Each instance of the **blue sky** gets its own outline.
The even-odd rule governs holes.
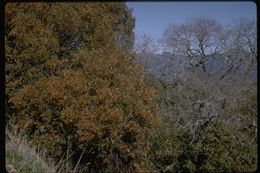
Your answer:
[[[136,26],[135,31],[137,38],[139,34],[145,33],[151,36],[156,40],[160,38],[165,28],[170,24],[177,24],[182,23],[193,18],[200,17],[206,17],[212,19],[214,19],[218,22],[223,25],[227,25],[231,23],[231,22],[240,18],[251,19],[256,19],[256,5],[252,2],[128,2],[126,3],[129,8],[133,8],[133,14],[136,18]]]

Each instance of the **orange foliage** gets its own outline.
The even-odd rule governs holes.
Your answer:
[[[80,165],[90,164],[87,169],[91,170],[129,172],[142,169],[140,156],[150,146],[145,138],[151,134],[158,120],[156,114],[157,106],[154,100],[155,90],[142,79],[142,67],[134,63],[132,51],[123,49],[114,39],[119,33],[115,32],[118,27],[129,35],[133,35],[133,20],[124,3],[8,3],[6,7],[6,63],[15,66],[6,73],[6,93],[8,100],[8,108],[11,115],[16,117],[17,124],[22,132],[27,133],[33,142],[42,146],[47,149],[52,157],[59,159],[69,149],[72,155],[72,164],[76,164],[81,152],[85,151]],[[122,21],[122,17],[127,17],[126,26]]]

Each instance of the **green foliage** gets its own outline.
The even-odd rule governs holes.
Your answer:
[[[147,170],[142,164],[142,153],[150,148],[146,137],[152,134],[158,120],[156,114],[157,105],[154,100],[155,89],[144,81],[141,77],[143,68],[133,62],[133,55],[130,51],[132,46],[134,21],[130,11],[126,8],[125,3],[118,2],[112,3],[90,3],[10,3],[6,5],[6,62],[9,66],[6,75],[6,95],[8,102],[8,114],[16,119],[16,124],[22,133],[28,135],[30,140],[35,144],[47,149],[49,155],[58,160],[65,154],[69,154],[71,162],[75,167],[82,153],[79,164],[89,171],[109,172],[107,171],[127,172]]]
[[[191,146],[191,150],[188,150],[189,159],[195,166],[198,172],[202,171],[213,172],[222,171],[226,172],[235,171],[243,172],[248,171],[255,171],[256,167],[256,146],[245,139],[241,138],[236,132],[226,127],[224,127],[222,123],[217,121],[218,122],[214,122],[213,126],[205,132],[201,134],[202,138],[196,143]]]
[[[244,119],[243,120],[249,121],[256,120],[257,114],[257,95],[255,94],[249,94],[245,97],[246,98],[241,101],[240,102],[236,108],[237,108],[239,114],[243,115]]]
[[[248,138],[248,140],[254,142],[252,143],[257,143],[257,95],[255,94],[250,93],[241,101],[238,104],[234,109],[234,111],[237,115],[239,118],[241,122],[241,125],[235,128],[239,131],[239,134],[244,136]]]
[[[196,139],[191,143],[192,135],[189,131],[184,130],[180,131],[176,128],[164,127],[158,131],[157,137],[153,139],[153,146],[151,152],[153,162],[157,167],[157,169],[163,172],[234,172],[251,172],[256,170],[256,161],[257,157],[256,150],[257,145],[253,143],[246,138],[242,138],[237,132],[227,127],[225,127],[221,121],[215,121],[208,129],[200,131]]]

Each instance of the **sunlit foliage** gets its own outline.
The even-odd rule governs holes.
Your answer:
[[[79,164],[89,171],[113,171],[126,172],[147,170],[142,164],[143,152],[150,146],[145,138],[151,134],[158,120],[156,114],[157,105],[153,99],[156,91],[152,86],[147,85],[142,76],[142,67],[134,63],[132,52],[134,19],[131,15],[131,11],[122,2],[112,3],[90,3],[8,3],[5,7],[6,21],[5,25],[6,75],[6,91],[8,116],[14,117],[21,132],[28,135],[31,141],[47,149],[49,155],[59,160],[65,153],[69,153],[72,164],[76,165],[81,154],[83,154]]]

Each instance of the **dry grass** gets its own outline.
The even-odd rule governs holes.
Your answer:
[[[27,172],[36,173],[42,172],[51,173],[74,173],[78,172],[81,173],[85,171],[80,165],[79,167],[79,163],[83,154],[80,157],[76,166],[73,169],[70,164],[70,153],[64,153],[65,158],[62,157],[58,163],[56,163],[51,159],[46,156],[46,152],[38,149],[39,147],[31,145],[29,143],[24,136],[18,133],[15,127],[16,126],[9,122],[5,137],[6,141],[6,170],[10,173],[23,173]]]
[[[6,131],[6,170],[11,173],[12,172],[49,172],[47,173],[55,172],[59,172],[57,168],[58,166],[54,164],[51,160],[47,159],[43,151],[39,152],[36,148],[30,146],[24,137],[18,134],[12,129],[12,131],[8,129]]]

